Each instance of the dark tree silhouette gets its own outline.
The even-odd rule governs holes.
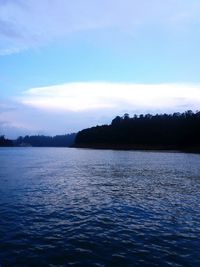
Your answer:
[[[83,130],[76,135],[75,146],[90,147],[121,148],[119,147],[125,148],[166,149],[179,149],[196,148],[200,149],[200,111],[193,112],[190,110],[183,113],[165,114],[159,114],[153,115],[149,114],[136,116],[135,114],[131,119],[127,113],[122,117],[118,116],[112,120],[111,124],[109,125],[98,126]]]

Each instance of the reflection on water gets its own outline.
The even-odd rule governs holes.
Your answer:
[[[200,266],[200,200],[200,155],[191,154],[123,151],[75,149],[31,148],[2,148],[0,152],[0,263],[3,267],[60,266],[156,266]]]

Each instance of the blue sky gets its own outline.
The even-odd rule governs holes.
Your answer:
[[[151,112],[152,113],[183,111],[188,109],[197,110],[200,105],[200,80],[199,76],[200,62],[199,46],[200,42],[200,0],[139,0],[75,0],[71,1],[61,0],[44,0],[40,1],[26,0],[0,0],[0,133],[13,138],[22,134],[59,134],[77,131],[83,128],[104,123],[109,123],[112,118],[117,115]]]

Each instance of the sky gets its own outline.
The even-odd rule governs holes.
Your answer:
[[[165,113],[182,112],[190,109],[195,111],[200,109],[200,54],[199,50],[200,42],[200,0],[89,0],[0,0],[0,133],[10,138],[15,138],[20,135],[42,134],[51,135],[76,132],[84,128],[109,123],[115,116],[127,113],[131,115],[145,113]]]

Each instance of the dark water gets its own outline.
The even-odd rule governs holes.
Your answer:
[[[72,149],[30,148],[6,148],[0,150],[0,266],[5,267],[15,267],[94,266],[123,266],[160,266],[200,266],[200,155],[191,154],[109,151]]]

